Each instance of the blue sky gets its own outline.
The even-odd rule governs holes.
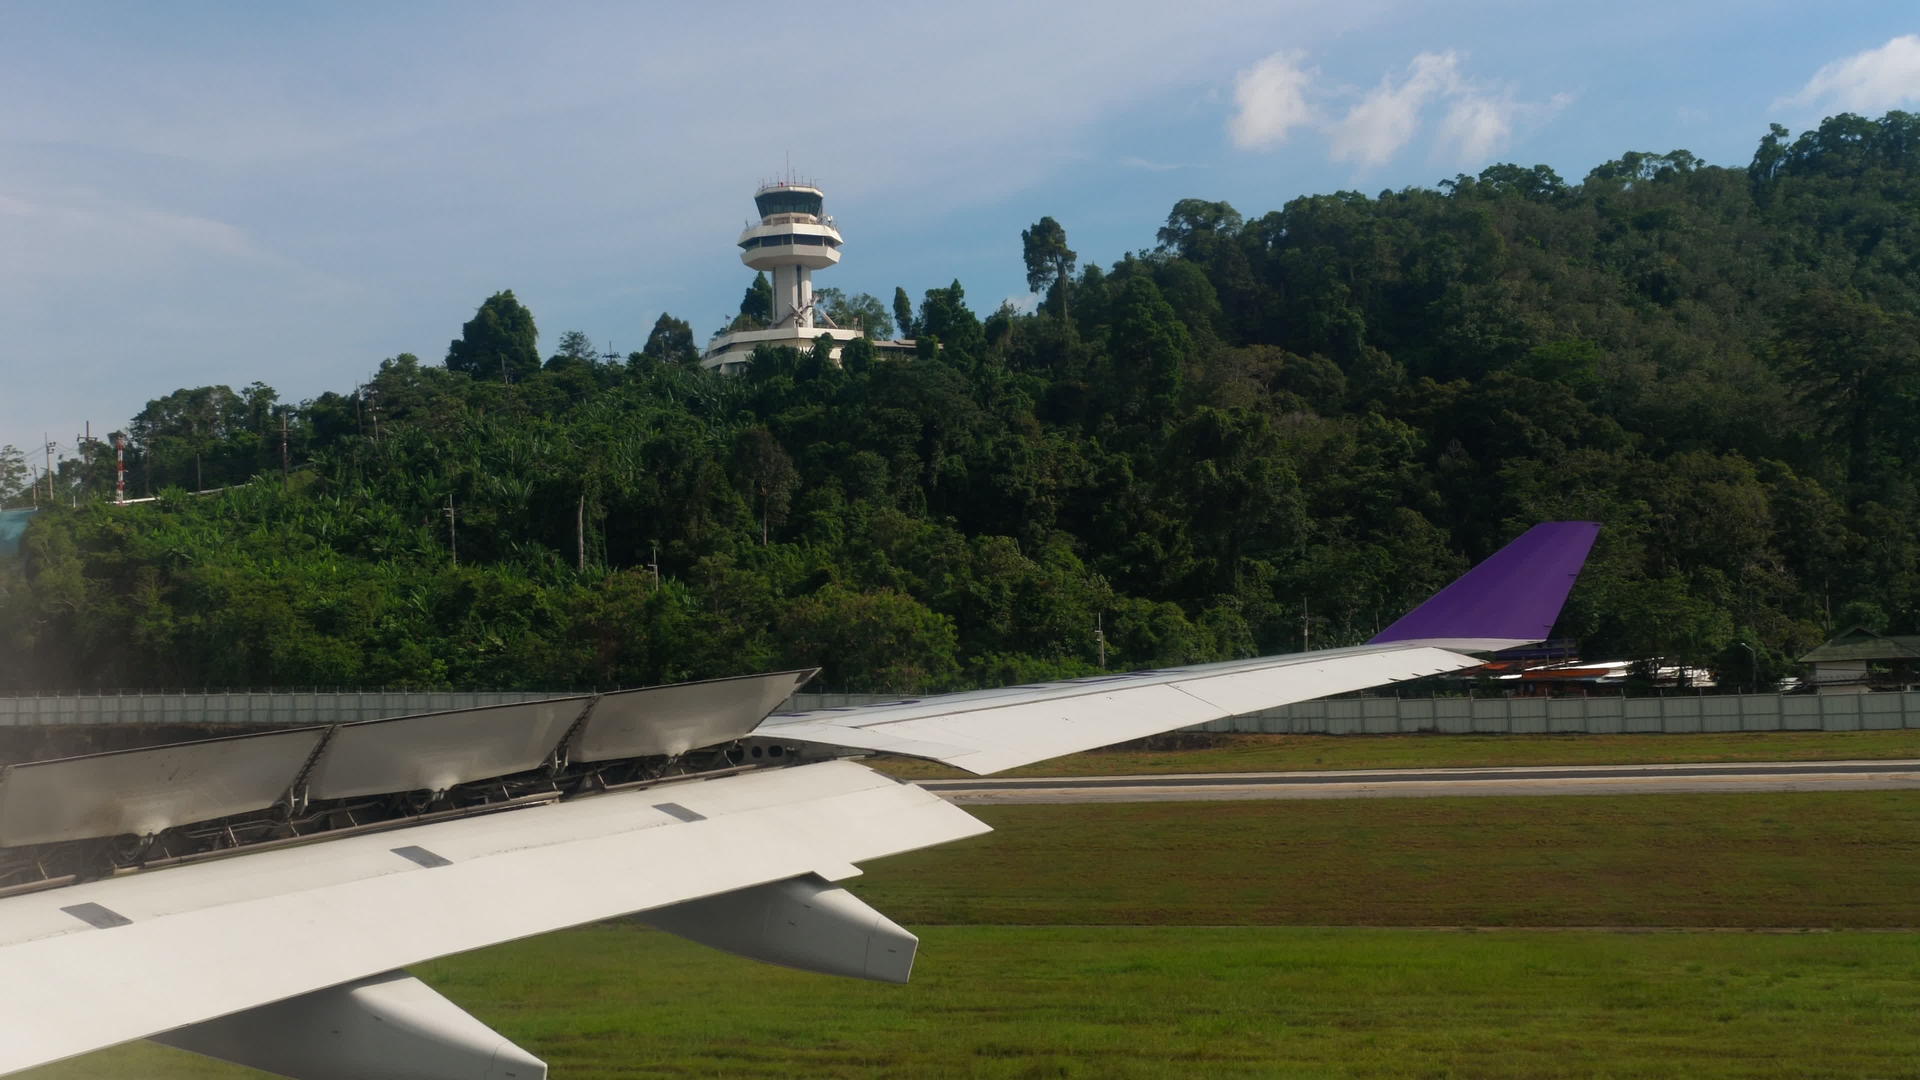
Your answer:
[[[843,263],[815,281],[888,297],[961,280],[976,311],[1026,296],[1018,232],[1044,214],[1061,220],[1084,265],[1145,247],[1177,198],[1226,199],[1251,218],[1302,194],[1424,185],[1498,161],[1549,164],[1570,180],[1627,150],[1689,149],[1713,163],[1744,164],[1771,120],[1801,131],[1832,112],[1920,108],[1920,12],[1907,3],[1406,3],[1393,0],[1057,4],[629,5],[0,3],[0,380],[0,442],[37,448],[43,431],[69,448],[87,420],[101,434],[176,387],[264,380],[292,401],[351,387],[401,351],[435,362],[486,295],[510,287],[536,313],[545,352],[570,328],[630,352],[663,309],[690,321],[703,339],[735,306],[750,276],[732,246],[758,182],[786,168],[819,181],[847,239]]]

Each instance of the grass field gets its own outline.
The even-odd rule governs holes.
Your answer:
[[[1354,769],[1764,761],[1920,759],[1920,729],[1816,733],[1803,731],[1693,734],[1575,735],[1221,735],[1219,745],[1199,750],[1104,750],[1071,755],[1007,771],[1005,776],[1063,776],[1232,772],[1350,770]],[[970,773],[915,759],[881,756],[868,763],[891,775],[916,779],[965,777]]]
[[[1483,933],[1275,928],[930,928],[912,985],[892,987],[787,972],[630,927],[598,927],[517,943],[426,965],[420,974],[495,1027],[550,1061],[557,1079],[759,1077],[1191,1078],[1196,1077],[1920,1077],[1920,935],[1601,934],[1510,931]],[[129,1046],[28,1074],[41,1080],[258,1076],[152,1046]]]
[[[996,833],[875,863],[851,888],[904,924],[1134,924],[1179,925],[1920,927],[1920,791],[1855,792],[1520,798],[1467,798],[972,806]]]
[[[570,931],[421,965],[419,975],[552,1064],[556,1080],[644,1077],[1708,1077],[1920,1077],[1920,932],[1603,932],[1563,926],[1920,927],[1920,792],[1024,806],[976,807],[997,833],[873,864],[850,887],[924,938],[913,984],[900,988],[771,969],[624,923]],[[214,1078],[261,1075],[137,1044],[25,1074],[36,1080]],[[1461,932],[1418,925],[1502,927]]]

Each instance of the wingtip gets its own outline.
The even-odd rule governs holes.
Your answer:
[[[1548,636],[1602,526],[1598,521],[1554,521],[1537,524],[1372,639],[1372,643],[1438,638],[1491,638],[1541,640]]]

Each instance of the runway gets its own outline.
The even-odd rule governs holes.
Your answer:
[[[990,804],[1095,803],[1285,799],[1404,798],[1410,797],[1591,795],[1920,789],[1920,760],[1861,761],[1671,764],[1197,774],[925,780],[917,783],[954,803]]]

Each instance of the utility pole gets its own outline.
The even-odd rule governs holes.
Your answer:
[[[455,529],[456,513],[452,492],[447,495],[447,504],[444,511],[448,524],[449,546],[452,564],[458,566],[457,547],[457,537]]]
[[[83,432],[76,436],[76,452],[81,463],[79,482],[70,493],[75,507],[78,505],[78,498],[90,478],[91,470],[90,450],[93,442],[91,434],[91,420],[83,423]]]
[[[1099,665],[1102,670],[1106,670],[1106,647],[1107,643],[1104,635],[1103,612],[1096,614],[1096,628],[1094,635],[1098,651]]]
[[[288,425],[288,415],[286,410],[283,406],[280,417],[280,454],[283,477],[283,487],[288,486],[290,469],[289,462]]]
[[[584,519],[584,492],[579,497],[576,513],[577,559],[577,571],[584,574],[585,558]]]
[[[43,435],[46,463],[47,494],[50,506],[55,502],[54,472],[53,462],[56,445],[44,431]]]
[[[1302,605],[1302,623],[1303,641],[1302,652],[1311,651],[1310,640],[1310,618],[1307,598],[1303,598]]]
[[[653,578],[654,587],[658,589],[660,582],[660,571],[658,559],[658,541],[651,541],[652,560],[649,565]]]

